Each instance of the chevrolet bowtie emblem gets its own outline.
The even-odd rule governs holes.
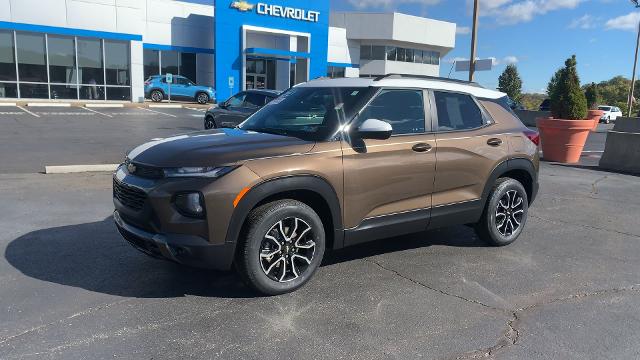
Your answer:
[[[127,167],[128,172],[132,174],[136,172],[137,168],[133,163],[129,163],[128,162]]]
[[[234,8],[240,11],[246,12],[247,11],[254,10],[252,9],[256,6],[247,2],[247,1],[242,0],[240,1],[235,1],[231,3],[231,8]]]

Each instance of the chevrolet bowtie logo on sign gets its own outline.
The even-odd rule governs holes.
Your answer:
[[[320,12],[302,9],[262,3],[258,3],[257,5],[251,4],[243,0],[241,1],[235,1],[231,3],[230,7],[238,10],[244,12],[252,11],[255,7],[257,14],[261,15],[284,18],[312,22],[318,22],[319,20]]]
[[[231,8],[233,8],[243,12],[249,11],[254,9],[255,5],[251,4],[246,1],[242,0],[244,1],[235,1],[231,3]]]

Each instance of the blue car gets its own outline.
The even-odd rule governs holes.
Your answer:
[[[186,100],[195,101],[201,104],[206,104],[216,99],[215,94],[215,90],[211,87],[203,86],[199,86],[187,78],[182,76],[174,75],[171,87],[171,100]],[[154,75],[145,81],[145,97],[150,99],[155,102],[160,102],[165,99],[169,99],[169,85],[166,81],[166,76],[162,75]]]

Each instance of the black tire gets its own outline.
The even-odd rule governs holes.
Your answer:
[[[207,116],[205,119],[204,124],[204,128],[208,130],[210,129],[214,129],[218,127],[216,123],[214,118],[211,116]]]
[[[480,239],[493,246],[503,246],[508,245],[517,240],[526,224],[528,213],[528,196],[522,184],[517,180],[510,178],[501,178],[496,181],[487,201],[480,221],[476,224],[475,229],[476,233]],[[507,200],[507,207],[503,206]]]
[[[297,290],[309,281],[321,263],[325,249],[325,234],[322,222],[318,215],[307,205],[298,201],[286,199],[265,204],[251,211],[247,219],[243,233],[239,241],[235,264],[239,274],[245,283],[254,290],[265,295],[277,295],[291,292]],[[285,241],[282,237],[283,232],[288,233],[291,240]],[[314,244],[312,248],[300,249],[298,245],[310,246]],[[268,237],[282,241],[279,245]],[[298,240],[292,239],[300,234]],[[282,232],[279,225],[282,221]],[[309,227],[308,231],[300,230]]]
[[[610,124],[611,121],[610,118],[608,118],[605,120],[605,124]]]
[[[153,90],[150,95],[151,100],[154,102],[162,102],[164,99],[164,94],[162,91],[158,90]]]
[[[196,102],[203,105],[208,103],[210,100],[210,99],[209,95],[203,92],[196,94],[195,101],[196,99]]]

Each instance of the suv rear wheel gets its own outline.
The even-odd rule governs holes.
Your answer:
[[[476,224],[475,229],[478,236],[484,241],[495,246],[504,246],[512,243],[519,237],[526,223],[528,212],[528,196],[522,184],[515,179],[507,178],[499,178],[494,186],[485,207],[481,220]]]
[[[163,101],[164,97],[164,95],[162,91],[158,90],[153,90],[150,96],[152,101],[156,102],[160,102]]]
[[[197,103],[201,104],[203,105],[208,103],[210,99],[209,95],[203,92],[197,94],[196,99]]]
[[[322,222],[318,215],[308,206],[301,202],[293,200],[280,200],[257,207],[248,215],[244,236],[240,242],[236,262],[239,273],[247,285],[259,292],[268,295],[278,295],[294,291],[306,284],[318,268],[324,255],[325,247],[325,234]]]

